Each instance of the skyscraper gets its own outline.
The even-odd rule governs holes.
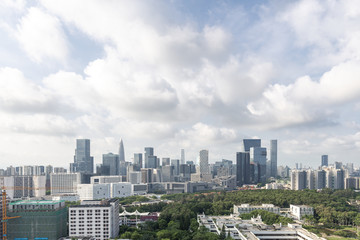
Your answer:
[[[270,171],[270,176],[275,178],[276,176],[277,178],[277,140],[270,140]]]
[[[249,152],[250,150],[250,148],[255,147],[261,147],[261,139],[243,139],[243,148],[245,152]]]
[[[142,153],[134,153],[134,159],[133,164],[139,166],[141,169],[143,165],[142,164],[142,155],[143,157]]]
[[[125,155],[123,141],[124,140],[120,139],[119,148],[119,161],[121,162],[125,162]]]
[[[237,152],[236,155],[236,180],[237,186],[241,186],[244,184],[249,184],[250,182],[250,156],[249,152]]]
[[[183,149],[181,149],[181,159],[179,160],[181,160],[180,164],[185,164],[185,150]]]
[[[144,156],[145,168],[149,168],[149,156],[153,156],[154,154],[154,149],[151,147],[145,147],[145,152]]]
[[[120,165],[119,159],[119,155],[111,153],[107,153],[109,154],[103,154],[103,164],[101,165],[106,166],[110,167],[109,168],[109,174],[112,175],[119,175],[120,173],[120,168],[119,163]]]
[[[328,155],[322,155],[321,158],[321,167],[326,166],[328,166]]]
[[[266,162],[267,152],[266,148],[262,147],[251,147],[250,150],[250,156],[251,160],[259,166],[259,174],[258,174],[260,182],[265,182],[266,180]]]
[[[74,158],[74,163],[70,163],[70,171],[73,172],[89,173],[93,173],[93,158],[90,154],[90,140],[88,139],[77,139],[76,142],[76,146]]]
[[[209,170],[209,165],[208,161],[209,163],[208,156],[208,150],[201,150],[199,154],[199,161],[200,169],[200,173],[203,174],[203,173],[206,174],[210,173]]]

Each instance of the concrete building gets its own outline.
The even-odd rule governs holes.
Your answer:
[[[245,213],[249,213],[255,210],[263,210],[277,214],[280,214],[280,207],[275,206],[272,204],[264,204],[255,206],[255,205],[246,204],[243,204],[239,205],[234,205],[233,209],[233,213],[238,216]]]
[[[9,198],[14,199],[28,197],[42,197],[46,195],[46,176],[44,175],[42,176],[10,176],[0,177],[0,187],[5,189]]]
[[[76,193],[77,191],[77,185],[82,183],[81,180],[81,173],[51,173],[50,176],[51,189],[51,193],[52,195],[56,195],[66,193]]]
[[[123,141],[124,140],[120,139],[119,146],[119,152],[118,154],[119,158],[119,162],[125,162],[125,154]]]
[[[90,183],[93,184],[112,183],[122,182],[122,177],[117,175],[113,175],[115,176],[94,176],[90,177]]]
[[[301,190],[307,188],[306,173],[306,171],[304,170],[292,170],[291,173],[291,189],[294,190]]]
[[[200,174],[208,174],[210,173],[209,168],[209,154],[208,150],[201,150],[199,154],[199,158]]]
[[[290,214],[296,218],[298,220],[302,220],[304,216],[309,215],[313,216],[314,215],[314,211],[313,207],[308,206],[304,205],[294,205],[290,204]]]
[[[12,219],[10,224],[7,225],[8,239],[58,239],[67,236],[67,211],[65,205],[65,201],[53,201],[43,200],[39,201],[25,200],[23,201],[18,201],[9,203],[8,216],[21,216],[18,218]]]
[[[110,200],[94,201],[83,201],[81,205],[69,206],[69,237],[82,237],[91,236],[98,240],[104,240],[117,237],[119,230],[119,200],[115,199]]]

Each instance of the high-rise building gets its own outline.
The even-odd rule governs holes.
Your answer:
[[[307,172],[303,170],[293,170],[291,173],[291,189],[294,190],[301,190],[306,188],[307,186]]]
[[[185,150],[183,149],[181,149],[181,159],[179,160],[181,160],[180,164],[185,164]]]
[[[322,155],[321,158],[321,167],[326,166],[327,168],[328,164],[328,155]]]
[[[102,165],[104,166],[108,166],[109,168],[109,175],[119,175],[120,173],[120,166],[119,155],[111,153],[107,153],[109,154],[103,154],[102,157],[103,158],[102,161],[103,161]]]
[[[250,156],[249,152],[237,152],[236,155],[236,178],[237,186],[241,186],[244,184],[249,184],[250,182]]]
[[[170,158],[162,158],[162,166],[165,166],[170,165]]]
[[[145,168],[149,168],[149,156],[154,156],[154,148],[150,147],[145,147],[145,152],[144,156]]]
[[[125,155],[123,141],[124,140],[120,139],[119,148],[119,161],[121,162],[125,162]]]
[[[258,177],[259,175],[259,181],[264,182],[266,181],[266,166],[267,152],[266,148],[262,147],[251,147],[250,150],[250,158],[254,163],[258,164],[259,170]]]
[[[270,143],[270,176],[273,177],[277,177],[277,140],[271,140]]]
[[[207,174],[211,173],[209,171],[209,154],[208,150],[201,150],[199,154],[199,158],[200,172],[202,174]]]
[[[73,172],[89,173],[93,173],[94,165],[94,161],[92,156],[90,156],[90,140],[88,139],[77,139],[76,142],[76,147],[74,159],[74,163],[70,163],[70,171]]]
[[[255,147],[261,147],[261,139],[243,139],[243,148],[245,152],[249,152],[250,150],[250,148]]]
[[[142,162],[143,160],[142,155],[143,157],[142,153],[134,153],[134,157],[133,164],[140,167],[141,169],[143,165]]]
[[[174,175],[178,176],[180,173],[180,163],[179,159],[171,159],[171,166],[174,166]]]

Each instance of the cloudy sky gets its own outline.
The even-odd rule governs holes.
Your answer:
[[[279,153],[278,162],[293,167],[297,161],[314,167],[319,165],[321,154],[328,154],[330,163],[337,161],[358,163],[360,144],[360,6],[359,1],[311,0],[289,1],[284,0],[266,1],[153,0],[137,1],[42,0],[36,1],[0,0],[0,166],[32,164],[49,164],[67,167],[73,159],[76,138],[91,138],[91,150],[96,163],[101,163],[101,153],[117,152],[119,139],[123,137],[127,161],[131,159],[134,152],[142,152],[145,146],[153,146],[158,157],[180,158],[180,148],[185,148],[187,160],[195,160],[200,149],[209,149],[211,163],[223,158],[234,160],[236,151],[240,151],[242,138],[261,138],[265,147],[269,146],[269,139],[278,139]]]

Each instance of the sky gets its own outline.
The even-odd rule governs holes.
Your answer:
[[[180,158],[180,149],[185,149],[186,160],[196,160],[200,150],[208,148],[210,162],[226,159],[235,160],[235,153],[242,150],[242,138],[262,138],[262,146],[269,147],[271,139],[278,139],[278,164],[294,167],[296,161],[306,166],[318,167],[322,154],[328,154],[330,163],[337,161],[359,163],[360,131],[360,5],[357,0],[292,0],[257,1],[173,0],[120,1],[104,0],[40,0],[36,1],[14,0],[1,0],[0,8],[0,167],[24,165],[50,165],[66,167],[72,162],[77,138],[91,138],[91,153],[95,158],[95,163],[101,163],[103,153],[116,152],[121,137],[124,142],[126,160],[130,161],[134,153],[143,152],[145,147],[154,147],[157,157]]]

